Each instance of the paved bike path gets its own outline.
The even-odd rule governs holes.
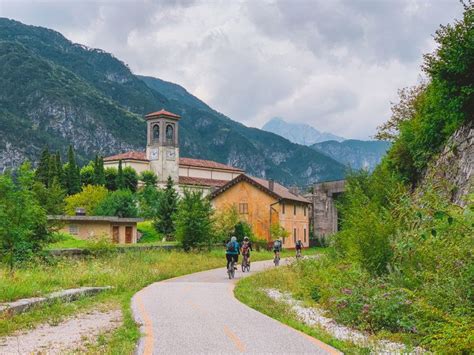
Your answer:
[[[132,309],[136,321],[142,324],[141,330],[143,335],[137,349],[137,354],[227,354],[242,353],[255,354],[340,354],[337,350],[322,342],[306,335],[244,305],[233,296],[233,288],[240,278],[250,275],[237,270],[234,280],[229,280],[225,268],[221,268],[188,275],[152,284],[135,294],[132,300]],[[272,261],[253,262],[251,274],[273,266]]]

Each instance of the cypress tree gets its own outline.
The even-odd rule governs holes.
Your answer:
[[[81,191],[80,174],[80,170],[76,163],[74,151],[72,146],[69,146],[68,153],[68,162],[67,167],[65,173],[66,186],[68,194],[71,195],[77,193]]]
[[[61,157],[59,151],[57,151],[55,157],[55,166],[57,177],[58,182],[63,186],[63,189],[65,187],[64,182],[64,175],[63,166],[61,161]]]
[[[45,188],[49,186],[50,172],[50,155],[49,151],[47,147],[46,146],[42,152],[40,160],[38,166],[36,170],[35,175],[36,180],[44,184]]]
[[[118,190],[126,188],[125,187],[125,179],[122,166],[122,160],[120,160],[119,163],[118,167],[118,171],[116,181],[116,187]]]
[[[105,179],[105,174],[104,167],[103,158],[97,155],[96,155],[94,163],[94,184],[104,186],[106,182]]]

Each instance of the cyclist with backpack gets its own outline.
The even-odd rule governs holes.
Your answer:
[[[233,260],[235,264],[236,265],[238,261],[238,257],[240,250],[239,244],[235,236],[233,236],[230,241],[231,242],[227,242],[226,249],[227,269],[229,269],[229,265],[230,265]]]
[[[246,258],[248,266],[249,264],[250,266],[250,251],[253,251],[251,242],[247,236],[245,236],[242,243],[241,252],[243,258]]]
[[[276,266],[278,266],[280,258],[280,253],[282,249],[282,243],[281,239],[277,239],[276,241],[275,239],[273,246],[273,250],[275,255],[274,262]]]
[[[301,255],[303,244],[299,239],[296,243],[295,247],[296,249],[296,256],[297,258],[303,256]]]

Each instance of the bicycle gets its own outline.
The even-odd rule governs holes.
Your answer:
[[[250,262],[248,260],[248,255],[244,254],[243,256],[242,263],[241,268],[242,266],[242,272],[246,272],[244,271],[250,272]]]
[[[296,252],[296,258],[298,259],[302,258],[302,256],[301,249],[297,249]]]
[[[228,267],[227,271],[229,279],[233,279],[235,275],[235,262],[233,259],[229,265],[229,269]]]
[[[280,258],[279,253],[278,256],[275,252],[275,257],[273,261],[276,267],[279,266]]]

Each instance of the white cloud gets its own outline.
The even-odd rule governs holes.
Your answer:
[[[226,0],[204,1],[52,1],[48,2],[0,0],[0,16],[10,17],[29,24],[40,25],[58,30],[74,41],[109,51],[128,64],[134,72],[158,77],[178,83],[219,111],[245,124],[258,127],[274,116],[280,116],[290,121],[310,123],[319,129],[347,137],[366,138],[374,133],[377,125],[388,119],[390,112],[390,102],[396,99],[397,89],[415,83],[420,72],[421,54],[433,48],[432,35],[440,23],[448,23],[461,13],[461,5],[451,0],[368,0],[230,1]]]

